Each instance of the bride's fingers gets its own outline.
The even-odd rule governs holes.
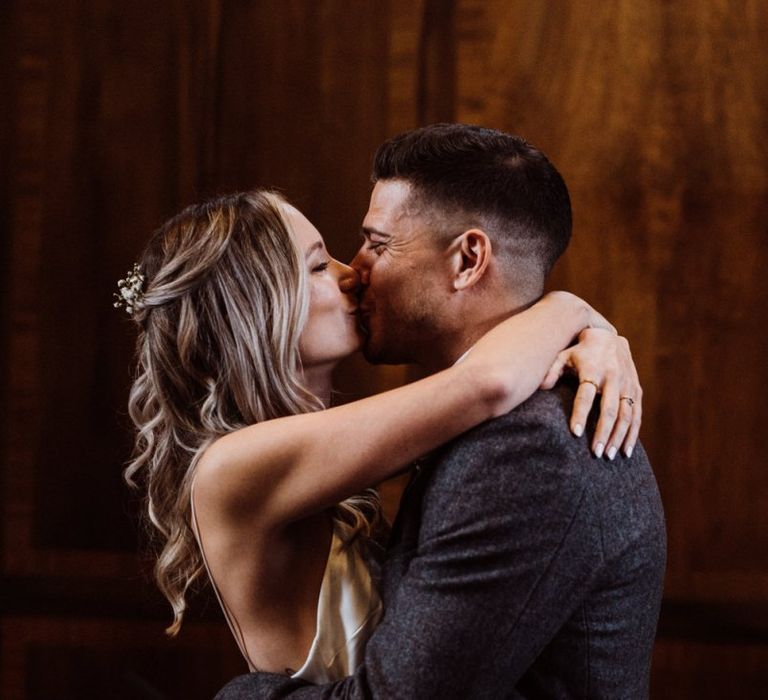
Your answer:
[[[553,388],[562,375],[567,361],[567,351],[562,351],[558,355],[541,384],[540,388],[544,390],[548,390]]]
[[[618,414],[618,418],[612,432],[606,447],[606,454],[610,460],[613,460],[618,450],[623,443],[631,427],[634,413],[633,408],[634,401],[628,396],[622,394],[619,399]]]
[[[628,342],[625,340],[623,345],[624,355],[627,371],[628,381],[621,395],[631,400],[625,400],[621,402],[631,404],[632,412],[631,423],[623,443],[623,451],[626,457],[630,457],[637,441],[642,420],[642,399],[643,393],[636,367],[632,358],[631,351]]]
[[[600,409],[600,414],[592,444],[592,449],[595,456],[599,458],[603,456],[611,434],[618,416],[619,392],[618,384],[612,375],[607,375],[602,390],[602,395]]]
[[[623,445],[623,451],[626,457],[630,458],[637,442],[642,421],[642,390],[638,387],[636,396],[634,400],[632,415],[632,420]]]
[[[597,394],[598,386],[593,380],[580,378],[580,383],[574,399],[574,403],[570,423],[571,431],[578,437],[582,436],[590,412]]]

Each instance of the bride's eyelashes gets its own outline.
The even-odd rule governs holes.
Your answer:
[[[325,271],[328,267],[331,261],[327,260],[326,260],[313,267],[312,270],[313,273],[317,273]]]

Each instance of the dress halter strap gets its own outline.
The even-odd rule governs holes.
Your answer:
[[[251,660],[248,654],[243,633],[235,617],[224,600],[217,586],[207,561],[199,528],[195,510],[194,493],[194,481],[193,479],[190,490],[190,500],[192,529],[199,548],[205,569],[209,580],[223,612],[227,623],[241,653],[249,666],[249,670],[253,672],[258,670]]]

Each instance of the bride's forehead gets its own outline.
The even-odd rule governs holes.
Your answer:
[[[318,243],[324,244],[322,237],[318,231],[310,221],[297,209],[292,205],[284,203],[280,206],[287,225],[295,240],[298,247],[304,251],[314,246]]]

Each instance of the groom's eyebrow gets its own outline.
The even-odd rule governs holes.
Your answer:
[[[391,235],[387,233],[371,227],[363,226],[361,228],[361,235],[365,237],[369,237],[374,234],[385,238],[391,238]]]

